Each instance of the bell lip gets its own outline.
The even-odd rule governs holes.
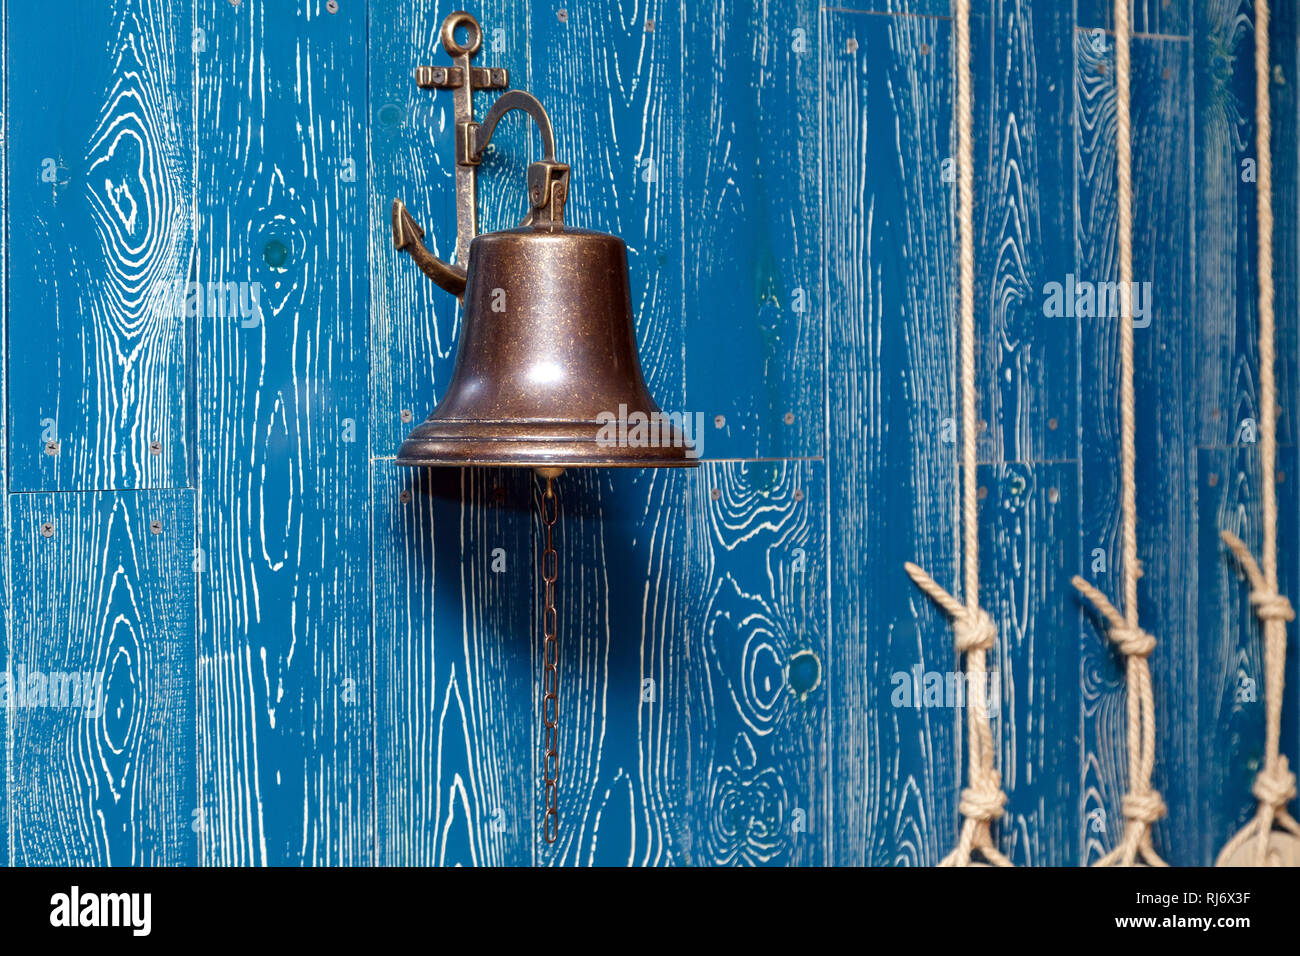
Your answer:
[[[511,419],[503,420],[441,419],[435,414],[412,430],[398,450],[394,463],[408,467],[559,467],[563,468],[604,467],[650,468],[699,466],[700,454],[681,430],[673,426],[657,444],[610,443],[598,437],[609,423],[593,420],[545,419]]]
[[[562,458],[514,459],[492,460],[481,458],[471,460],[427,459],[407,459],[399,457],[393,460],[398,467],[429,468],[523,468],[531,470],[542,468],[557,468],[565,470],[614,468],[625,469],[650,469],[669,468],[686,469],[699,467],[703,463],[701,459],[610,460],[606,461],[582,460]]]
[[[432,439],[409,439],[402,444],[394,460],[399,467],[524,467],[597,468],[614,467],[629,468],[698,467],[702,459],[687,454],[690,449],[682,445],[655,448],[603,446],[589,440],[551,440],[532,438],[518,440],[440,437]]]

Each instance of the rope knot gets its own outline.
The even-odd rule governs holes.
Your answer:
[[[1138,627],[1121,626],[1112,626],[1109,631],[1109,636],[1124,655],[1143,658],[1149,656],[1156,646],[1156,641],[1151,635]]]
[[[981,822],[987,822],[1000,818],[1003,814],[1007,796],[1001,788],[1000,772],[995,770],[983,775],[969,786],[961,791],[959,810],[964,817]]]
[[[1122,800],[1122,812],[1126,819],[1143,823],[1148,825],[1162,818],[1166,812],[1166,807],[1160,793],[1153,788],[1142,792],[1131,792],[1125,795]]]
[[[968,609],[953,622],[956,649],[963,654],[975,650],[989,650],[994,646],[997,636],[997,628],[990,615],[981,608],[972,613]]]
[[[1256,590],[1251,592],[1249,599],[1258,617],[1264,621],[1276,620],[1286,622],[1293,621],[1295,617],[1295,611],[1287,598],[1277,592]]]
[[[1279,756],[1276,763],[1271,768],[1267,767],[1258,773],[1252,787],[1252,792],[1259,802],[1280,811],[1297,795],[1297,785],[1296,776],[1290,772],[1286,756]]]

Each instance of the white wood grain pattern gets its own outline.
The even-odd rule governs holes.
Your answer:
[[[206,315],[197,325],[196,384],[200,548],[205,565],[199,588],[200,773],[205,819],[201,856],[205,863],[247,865],[361,864],[370,861],[373,835],[368,566],[368,294],[364,84],[366,20],[363,3],[346,4],[333,16],[313,0],[299,10],[277,4],[217,4],[199,12],[207,45],[197,57],[202,215],[197,273],[202,282],[257,281],[264,291],[260,320],[250,326],[237,318]]]
[[[531,607],[533,561],[528,515],[531,488],[526,472],[477,469],[407,469],[379,460],[374,463],[374,570],[376,825],[376,862],[380,865],[526,865],[532,862],[534,757],[531,660],[534,637]]]
[[[21,599],[14,606],[6,708],[12,717],[13,749],[10,782],[14,863],[21,865],[193,865],[196,861],[194,743],[194,581],[191,565],[194,495],[189,491],[21,495],[11,497],[13,532],[11,560]],[[72,691],[71,675],[77,675],[81,696]]]
[[[136,488],[184,485],[187,468],[185,318],[176,313],[173,282],[188,277],[191,257],[194,152],[188,56],[192,13],[183,0],[115,0],[94,6],[81,30],[57,28],[52,10],[10,10],[11,70],[41,77],[24,89],[9,117],[22,174],[10,183],[12,222],[25,238],[25,255],[39,256],[42,265],[17,268],[9,304],[21,318],[14,341],[18,388],[13,396],[13,486],[15,490]],[[45,454],[52,421],[59,453]],[[40,179],[46,169],[55,172],[53,184]]]
[[[828,325],[829,525],[833,695],[832,701],[835,859],[842,864],[934,864],[946,853],[955,835],[956,717],[949,711],[891,707],[891,675],[921,665],[924,670],[949,671],[955,662],[948,623],[905,579],[903,561],[916,561],[943,583],[955,576],[956,539],[952,522],[956,447],[941,440],[943,420],[954,414],[951,189],[940,177],[942,157],[950,155],[949,23],[928,17],[882,17],[830,11],[824,14],[825,78],[825,299],[833,304]],[[895,157],[887,166],[875,157]]]
[[[696,472],[601,473],[565,475],[561,487],[559,614],[561,641],[560,688],[560,841],[552,848],[538,841],[538,862],[583,865],[699,865],[816,864],[825,860],[829,829],[827,774],[822,471],[818,463],[752,462],[709,465]]]

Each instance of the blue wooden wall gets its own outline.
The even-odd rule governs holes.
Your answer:
[[[954,260],[952,21],[945,0],[858,0],[849,7],[790,0],[672,4],[657,0],[488,0],[470,7],[486,27],[480,65],[501,66],[548,105],[573,176],[571,220],[627,240],[641,361],[661,406],[705,414],[704,467],[692,472],[571,472],[560,480],[560,842],[539,839],[538,483],[528,472],[397,469],[395,448],[447,386],[461,315],[388,241],[388,204],[403,197],[444,256],[454,243],[451,97],[414,88],[414,65],[446,62],[436,37],[450,0],[116,0],[22,4],[4,4],[4,456],[4,794],[0,854],[12,864],[934,864],[954,841],[963,772],[959,708],[898,705],[899,674],[957,671],[949,626],[902,574],[908,559],[955,585]],[[1113,39],[1105,0],[975,0],[974,33],[983,595],[999,622],[997,739],[1010,800],[998,839],[1017,864],[1086,864],[1116,841],[1125,776],[1122,666],[1068,580],[1081,572],[1113,594],[1118,586],[1116,322],[1044,314],[1047,284],[1115,278]],[[1136,278],[1153,283],[1150,324],[1137,331],[1141,615],[1161,643],[1153,659],[1160,737],[1155,782],[1171,808],[1155,842],[1172,863],[1203,865],[1252,810],[1249,786],[1263,747],[1260,634],[1217,529],[1258,541],[1255,329],[1253,67],[1251,0],[1134,3]],[[1277,0],[1273,33],[1284,590],[1299,595],[1296,429],[1300,238],[1297,0]],[[517,222],[536,137],[514,120],[505,124],[480,177],[484,229]],[[1295,754],[1300,725],[1292,655],[1283,744]],[[195,309],[188,283],[221,293]],[[92,693],[55,698],[73,675]]]

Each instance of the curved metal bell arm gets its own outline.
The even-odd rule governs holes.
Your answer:
[[[471,128],[466,161],[475,164],[479,162],[500,120],[510,111],[519,110],[528,114],[536,124],[542,139],[543,159],[530,165],[528,172],[528,190],[530,211],[520,225],[534,225],[555,228],[563,226],[565,203],[567,199],[570,167],[556,160],[553,128],[545,108],[535,96],[523,90],[510,90],[501,96],[492,106],[481,125]]]
[[[507,112],[518,109],[528,114],[537,125],[542,139],[543,161],[556,163],[553,128],[546,110],[536,97],[526,91],[517,89],[508,91],[498,98],[473,134],[473,146],[467,161],[479,163],[498,123]]]

